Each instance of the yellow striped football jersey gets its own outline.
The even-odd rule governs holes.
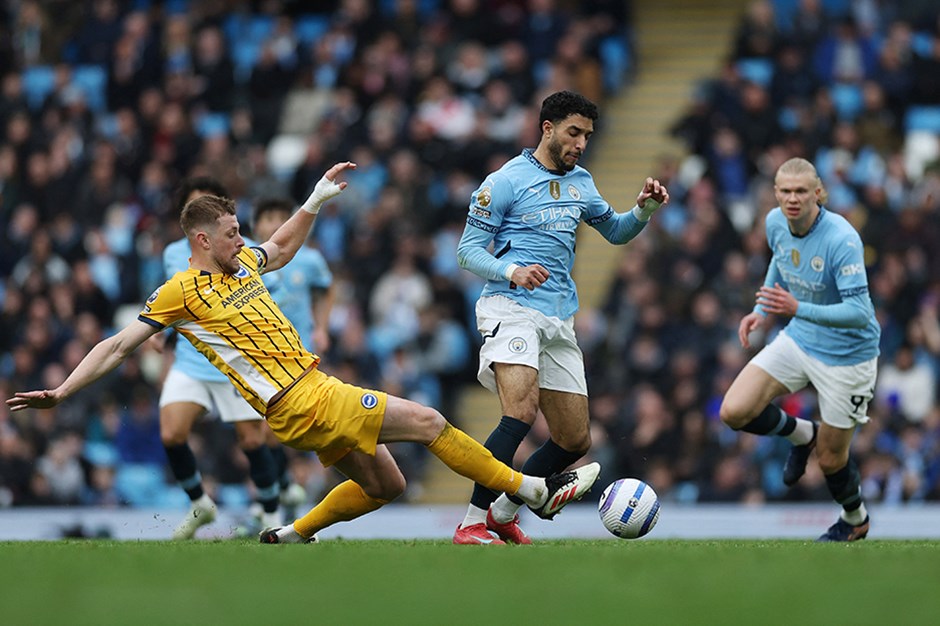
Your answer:
[[[275,303],[260,277],[268,259],[262,248],[244,248],[239,253],[240,269],[236,274],[211,273],[190,268],[171,277],[149,297],[138,319],[159,328],[172,327],[188,340],[234,383],[235,387],[254,409],[263,415],[271,398],[289,385],[310,367],[319,363],[319,358],[304,348],[297,332]]]

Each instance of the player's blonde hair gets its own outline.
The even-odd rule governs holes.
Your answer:
[[[796,157],[788,160],[781,165],[777,171],[777,175],[783,174],[793,176],[811,175],[815,180],[816,184],[820,191],[818,199],[818,204],[825,204],[828,198],[827,192],[820,178],[814,165],[806,159]]]
[[[197,230],[214,226],[218,219],[225,215],[236,215],[235,203],[232,199],[211,195],[203,195],[187,203],[183,209],[180,219],[180,225],[187,237],[192,237]]]

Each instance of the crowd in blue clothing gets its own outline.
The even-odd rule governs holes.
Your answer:
[[[628,86],[633,64],[629,2],[606,0],[335,0],[309,12],[304,1],[191,3],[184,0],[95,0],[84,3],[21,1],[0,12],[0,393],[56,386],[95,342],[139,312],[139,304],[162,280],[162,247],[181,236],[171,208],[174,186],[185,175],[214,175],[231,191],[247,226],[254,202],[279,195],[300,203],[327,167],[338,159],[358,162],[347,192],[321,212],[311,240],[331,263],[337,295],[323,367],[341,378],[432,404],[454,416],[461,385],[473,385],[476,334],[470,317],[481,283],[455,265],[470,194],[485,174],[538,140],[537,107],[546,94],[569,87],[599,102]],[[673,131],[688,144],[690,156],[664,155],[652,174],[667,184],[673,201],[625,251],[603,306],[578,317],[592,397],[595,455],[613,476],[646,478],[664,498],[686,501],[829,500],[823,479],[811,469],[798,487],[785,491],[779,477],[786,446],[722,429],[716,416],[722,393],[748,357],[734,342],[737,320],[750,308],[767,264],[761,217],[773,206],[770,175],[785,158],[798,153],[815,161],[831,196],[829,208],[848,216],[868,246],[870,284],[883,332],[879,400],[855,444],[868,500],[894,502],[940,498],[940,415],[934,391],[940,378],[940,231],[940,174],[938,170],[940,22],[918,2],[756,1],[745,14],[721,75],[704,82]],[[10,414],[0,405],[0,504],[185,505],[165,468],[156,419],[161,355],[144,348],[107,378],[51,411]],[[246,503],[246,465],[228,428],[208,420],[193,440],[202,473],[223,501]],[[324,477],[312,460],[296,454],[294,474],[314,489]],[[419,484],[424,460],[406,447],[396,453],[413,484]],[[786,398],[787,413],[813,416],[811,394]]]

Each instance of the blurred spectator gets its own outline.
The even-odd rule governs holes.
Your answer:
[[[38,483],[43,485],[38,495],[52,504],[67,505],[80,503],[84,482],[84,475],[79,459],[79,455],[81,448],[81,439],[73,433],[67,433],[59,436],[50,441],[46,454],[39,458],[37,465],[37,474],[34,478],[34,484]]]
[[[893,361],[882,365],[878,374],[877,397],[893,411],[898,412],[911,423],[921,423],[936,403],[936,391],[937,377],[928,364],[923,362],[916,362],[912,345],[905,343],[896,349]]]

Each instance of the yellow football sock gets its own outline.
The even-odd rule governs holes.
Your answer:
[[[318,504],[305,515],[293,523],[295,531],[307,540],[317,532],[337,522],[348,521],[375,510],[388,503],[388,501],[376,499],[367,495],[359,485],[351,480],[347,480],[333,488]]]
[[[523,475],[496,459],[488,449],[462,431],[447,423],[437,438],[428,445],[429,450],[450,468],[459,474],[495,491],[516,494],[522,484]]]

